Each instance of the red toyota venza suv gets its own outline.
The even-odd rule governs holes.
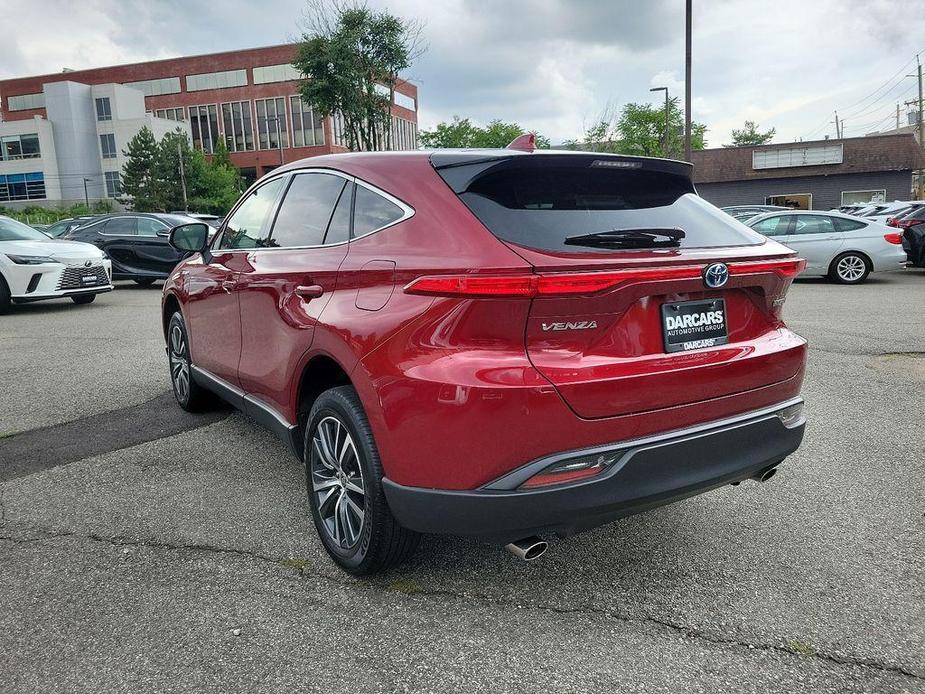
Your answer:
[[[191,255],[174,270],[164,287],[162,315],[173,388],[181,408],[197,410],[216,394],[279,434],[305,464],[310,510],[324,548],[342,568],[357,575],[385,569],[410,556],[421,533],[472,535],[498,541],[528,560],[546,549],[542,536],[569,534],[743,479],[766,479],[801,443],[805,421],[800,391],[808,346],[781,320],[785,294],[804,264],[791,250],[752,231],[697,196],[688,163],[596,153],[539,151],[520,143],[514,149],[339,154],[308,159],[276,169],[253,185],[236,204],[212,240],[204,223],[173,228],[170,243]]]

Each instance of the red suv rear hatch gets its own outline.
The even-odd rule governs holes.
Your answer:
[[[789,249],[758,235],[698,197],[690,180],[690,165],[677,162],[592,154],[436,153],[432,160],[439,173],[487,228],[534,267],[533,288],[519,295],[533,297],[525,331],[526,350],[535,368],[548,379],[579,417],[598,418],[660,409],[752,390],[797,376],[803,371],[805,342],[784,327],[780,314],[786,290],[803,265]],[[719,262],[718,275],[728,271],[728,279],[712,289],[706,284],[705,269]]]

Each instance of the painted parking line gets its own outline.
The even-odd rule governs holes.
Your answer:
[[[87,458],[173,435],[219,421],[229,416],[231,409],[224,408],[204,413],[191,414],[181,409],[176,403],[172,393],[167,393],[144,403],[117,410],[110,411],[57,425],[27,431],[0,440],[0,481],[6,481]]]

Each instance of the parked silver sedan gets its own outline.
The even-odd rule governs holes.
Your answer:
[[[786,245],[801,255],[808,262],[803,276],[827,276],[833,281],[845,284],[858,284],[866,280],[870,273],[900,269],[908,259],[902,247],[902,237],[898,230],[877,222],[835,212],[789,211],[759,215],[747,221],[747,226],[760,233]]]

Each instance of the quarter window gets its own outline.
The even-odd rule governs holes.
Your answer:
[[[338,176],[322,173],[309,173],[295,175],[282,203],[274,225],[270,245],[276,247],[317,246],[323,243],[326,231],[336,203],[345,185],[345,180]]]
[[[854,231],[855,230],[861,229],[867,226],[865,222],[837,217],[833,217],[832,219],[836,229],[840,232]]]
[[[112,116],[110,99],[106,97],[95,99],[96,112],[98,121],[108,121],[112,120]]]
[[[266,236],[264,232],[268,215],[274,204],[285,179],[280,177],[265,184],[250,193],[237,209],[226,223],[220,243],[220,249],[258,248],[265,245]]]
[[[396,222],[404,216],[402,208],[377,193],[361,185],[356,185],[353,230],[354,237],[361,236]]]
[[[350,236],[350,228],[352,204],[354,192],[356,187],[354,183],[348,183],[341,194],[331,219],[325,239],[325,245],[340,243],[349,240]]]

